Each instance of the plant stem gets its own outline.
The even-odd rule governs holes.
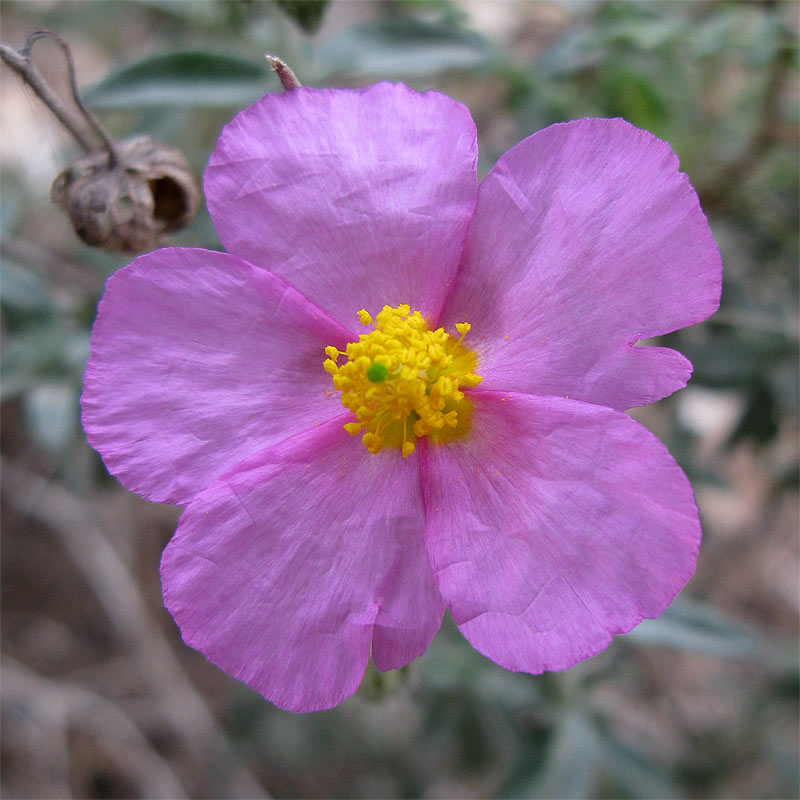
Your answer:
[[[96,152],[97,148],[92,141],[84,124],[80,118],[62,104],[58,97],[31,62],[31,52],[33,44],[38,40],[44,38],[54,39],[62,48],[67,62],[70,87],[74,101],[90,129],[98,136],[109,155],[109,166],[114,167],[117,162],[117,154],[112,141],[92,112],[85,106],[78,91],[72,54],[67,42],[58,34],[51,31],[42,30],[32,33],[18,51],[0,42],[0,56],[4,62],[10,66],[37,95],[84,149],[88,153]]]
[[[283,61],[279,58],[267,54],[266,58],[270,66],[278,76],[280,80],[284,90],[289,90],[303,86],[299,81],[290,67]]]

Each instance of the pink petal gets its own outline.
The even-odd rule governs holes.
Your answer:
[[[558,395],[623,409],[652,402],[686,385],[692,368],[688,360],[671,349],[634,348],[635,342],[697,323],[712,314],[718,306],[721,284],[721,259],[695,193],[668,144],[620,119],[588,119],[550,126],[508,150],[482,183],[456,287],[443,320],[446,325],[466,319],[473,324],[469,342],[480,352],[483,387]]]
[[[362,678],[374,633],[373,654],[379,668],[396,667],[423,653],[439,626],[444,608],[424,549],[424,523],[418,460],[387,451],[374,456],[341,429],[347,414],[259,453],[204,490],[185,510],[176,533],[163,555],[162,572],[165,602],[180,628],[185,641],[222,669],[251,686],[276,705],[292,711],[312,711],[336,705],[355,691]]]
[[[341,406],[323,366],[325,345],[345,346],[349,334],[276,276],[225,253],[175,247],[142,256],[110,278],[94,325],[82,399],[83,422],[90,444],[100,452],[109,471],[128,488],[152,500],[184,504],[212,480],[267,445],[341,413]]]
[[[697,511],[689,483],[661,442],[625,414],[600,406],[550,397],[478,391],[470,393],[476,405],[470,436],[445,446],[427,446],[421,458],[427,524],[426,541],[442,595],[466,638],[481,652],[507,669],[534,673],[567,668],[607,647],[612,635],[626,632],[646,617],[659,616],[693,573],[701,535]]]
[[[269,94],[239,114],[224,128],[205,174],[206,200],[218,233],[227,250],[276,272],[340,322],[357,330],[356,312],[363,307],[373,313],[386,304],[408,303],[433,319],[437,317],[452,280],[475,201],[477,148],[475,126],[465,106],[433,91],[421,95],[401,84],[382,83],[363,89],[298,89],[280,94]]]

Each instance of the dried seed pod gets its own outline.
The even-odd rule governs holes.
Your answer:
[[[162,235],[185,226],[195,216],[201,196],[195,179],[183,155],[177,150],[146,136],[138,136],[115,143],[116,164],[111,166],[108,152],[97,152],[76,160],[56,177],[51,188],[51,199],[63,207],[70,217],[74,230],[82,240],[88,244],[116,251],[141,252],[153,249]]]

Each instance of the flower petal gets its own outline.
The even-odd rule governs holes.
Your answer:
[[[475,202],[477,149],[475,126],[466,107],[435,91],[419,94],[401,84],[382,83],[363,89],[299,89],[263,97],[224,128],[204,176],[207,204],[225,249],[277,273],[347,327],[357,331],[356,312],[363,307],[373,314],[387,304],[408,303],[429,318],[437,317],[452,280]]]
[[[567,668],[607,647],[612,635],[626,632],[646,617],[659,616],[693,573],[701,534],[697,511],[688,481],[662,444],[648,431],[626,415],[606,407],[552,397],[477,391],[470,394],[475,404],[472,433],[465,439],[425,449],[421,461],[427,520],[426,543],[443,597],[466,638],[481,652],[507,669],[534,673]]]
[[[668,144],[622,120],[587,119],[548,127],[506,152],[482,183],[457,282],[442,322],[448,325],[465,319],[471,322],[470,344],[480,352],[483,387],[563,396],[622,409],[652,402],[686,385],[692,365],[676,351],[633,347],[637,341],[697,323],[712,314],[718,306],[721,286],[721,259],[695,193]]]
[[[325,345],[345,347],[349,334],[276,276],[225,253],[173,247],[142,256],[110,278],[94,324],[82,398],[83,422],[90,444],[101,454],[108,469],[128,488],[152,500],[184,504],[211,481],[264,446],[340,414],[342,410],[323,365]]]
[[[205,654],[210,661],[251,686],[276,705],[295,712],[330,708],[353,693],[362,679],[375,629],[376,665],[396,667],[423,653],[439,626],[444,609],[424,547],[424,520],[417,458],[401,459],[399,452],[370,453],[342,430],[347,414],[259,453],[204,490],[186,509],[162,559],[163,596],[187,643]]]

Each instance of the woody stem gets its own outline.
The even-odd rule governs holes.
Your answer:
[[[284,90],[289,90],[303,86],[299,81],[290,67],[282,59],[269,55],[265,56],[269,64],[280,80]]]
[[[18,52],[8,45],[0,43],[0,56],[5,63],[12,68],[35,93],[78,142],[88,154],[97,149],[88,133],[86,124],[75,114],[61,103],[58,97],[32,63],[31,52],[33,44],[38,40],[44,38],[54,39],[61,47],[66,58],[71,92],[75,103],[88,126],[100,139],[109,154],[109,167],[115,166],[118,160],[116,151],[112,141],[92,112],[85,106],[78,91],[72,54],[67,42],[59,35],[51,31],[42,30],[31,33]]]

